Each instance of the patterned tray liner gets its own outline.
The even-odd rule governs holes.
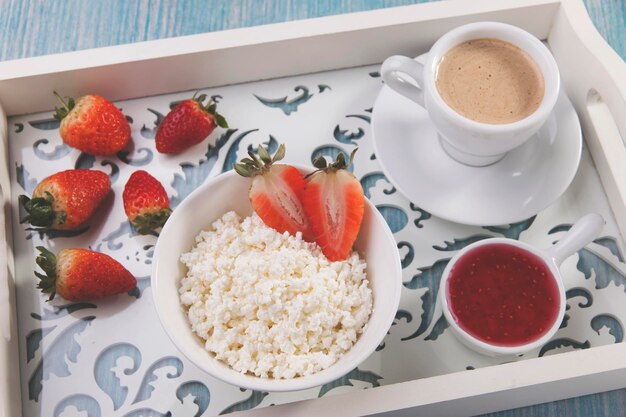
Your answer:
[[[564,263],[561,269],[567,282],[567,311],[562,327],[552,341],[518,360],[623,341],[626,310],[624,248],[594,167],[586,149],[575,182],[559,200],[534,217],[513,225],[474,227],[445,222],[409,202],[385,179],[372,148],[369,125],[373,104],[382,84],[376,66],[371,66],[202,90],[219,102],[219,111],[229,119],[230,130],[219,129],[206,141],[176,156],[165,156],[154,151],[155,126],[176,102],[192,95],[188,92],[117,102],[131,123],[134,146],[111,158],[95,158],[63,145],[58,134],[58,123],[51,119],[51,112],[10,118],[10,155],[22,390],[25,416],[83,417],[194,416],[219,414],[294,401],[498,364],[503,361],[484,357],[466,350],[451,334],[436,301],[439,277],[451,255],[471,242],[491,236],[505,236],[545,247],[558,240],[576,219],[593,210],[608,219],[603,236]],[[275,150],[279,142],[287,144],[287,162],[308,163],[318,155],[333,156],[359,147],[353,170],[368,196],[384,216],[395,235],[402,260],[404,284],[401,305],[389,334],[374,354],[352,372],[332,383],[300,392],[270,393],[243,390],[205,375],[179,353],[161,328],[153,305],[149,279],[156,236],[140,236],[132,233],[121,206],[121,194],[127,178],[135,169],[147,169],[165,185],[174,207],[206,179],[232,168],[232,163],[263,142]],[[110,175],[114,191],[86,228],[75,233],[51,233],[44,236],[18,225],[17,195],[31,192],[39,180],[55,172],[73,167],[99,169]],[[94,303],[46,302],[35,288],[35,247],[42,244],[56,251],[64,247],[88,247],[107,253],[125,265],[138,279],[138,287],[129,294]]]

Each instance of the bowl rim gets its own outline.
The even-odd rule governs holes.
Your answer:
[[[343,355],[331,366],[311,375],[289,379],[279,379],[263,378],[238,372],[223,362],[213,358],[209,352],[205,352],[209,362],[196,357],[191,350],[177,341],[177,334],[181,330],[172,325],[170,317],[163,311],[160,298],[162,286],[159,279],[160,253],[164,251],[166,238],[176,226],[177,218],[186,206],[198,196],[220,183],[231,181],[240,176],[232,170],[208,179],[183,199],[173,211],[170,220],[165,224],[155,245],[150,281],[153,300],[156,312],[162,327],[173,344],[186,358],[202,371],[222,381],[239,387],[263,391],[283,392],[301,390],[321,385],[336,380],[354,369],[372,354],[387,334],[392,324],[399,306],[402,283],[402,270],[400,256],[394,236],[385,219],[372,202],[365,198],[365,207],[373,217],[373,222],[384,226],[380,229],[387,240],[394,243],[396,250],[390,251],[393,261],[388,270],[388,276],[393,276],[393,280],[389,280],[389,288],[395,280],[395,284],[384,299],[385,309],[376,308],[376,294],[372,293],[374,297],[373,309],[365,329],[350,350]],[[362,346],[363,336],[367,334],[371,347],[360,349],[359,353],[342,362],[346,355],[356,347]],[[377,313],[387,315],[376,329],[370,330],[371,317]],[[291,164],[304,173],[311,173],[314,168],[296,164]],[[216,371],[207,366],[212,361],[224,368],[227,372]],[[185,331],[190,332],[194,338],[201,340],[188,326]],[[196,234],[203,230],[199,227]],[[178,292],[175,297],[179,299]],[[181,279],[179,277],[169,279]]]

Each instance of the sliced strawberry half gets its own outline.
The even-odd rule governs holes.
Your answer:
[[[306,183],[305,179],[298,169],[293,166],[275,163],[285,157],[285,147],[282,143],[272,158],[269,151],[262,146],[258,147],[258,156],[249,151],[249,158],[244,158],[234,166],[235,171],[244,177],[252,178],[252,183],[249,192],[249,199],[255,211],[265,224],[281,233],[287,232],[293,235],[300,231],[305,240],[312,240],[308,220],[302,204],[302,197]]]
[[[339,154],[336,161],[329,165],[323,157],[317,158],[313,164],[318,170],[311,174],[304,193],[303,200],[304,209],[308,217],[315,240],[321,248],[325,256],[332,261],[345,260],[351,254],[353,245],[359,232],[364,213],[364,194],[360,182],[346,169],[352,162],[356,149],[350,154],[350,159],[347,163],[343,154]]]

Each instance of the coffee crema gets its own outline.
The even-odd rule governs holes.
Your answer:
[[[436,87],[443,100],[453,109],[463,116],[475,121],[490,124],[504,124],[518,121],[530,115],[539,107],[544,95],[544,81],[542,73],[535,61],[524,51],[515,45],[499,39],[484,38],[467,41],[452,48],[440,59],[436,74]]]

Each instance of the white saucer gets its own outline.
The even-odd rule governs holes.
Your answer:
[[[434,215],[447,220],[470,225],[500,225],[518,222],[533,216],[556,200],[567,188],[575,176],[581,158],[582,146],[582,134],[577,114],[567,96],[561,91],[552,116],[540,132],[523,145],[510,152],[500,161],[485,167],[472,167],[464,165],[450,158],[441,147],[435,129],[423,108],[384,85],[374,105],[371,127],[375,152],[385,174],[391,183],[414,204]]]

